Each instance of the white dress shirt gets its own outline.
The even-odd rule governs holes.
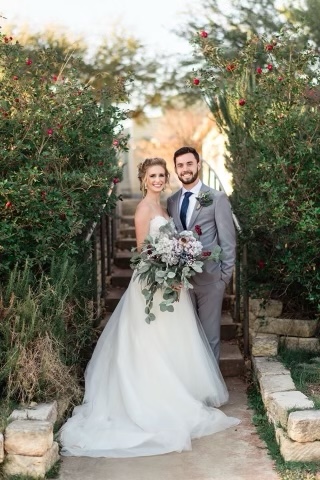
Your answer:
[[[196,198],[201,190],[202,184],[201,180],[199,180],[197,184],[190,190],[188,190],[183,187],[182,188],[182,194],[181,196],[179,208],[179,212],[180,212],[183,199],[184,199],[184,193],[187,192],[191,192],[194,194],[189,197],[189,204],[186,217],[186,226],[188,227],[191,217],[195,207],[196,207],[197,202]]]

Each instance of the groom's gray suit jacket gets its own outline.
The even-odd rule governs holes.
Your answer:
[[[227,195],[223,192],[215,190],[203,184],[201,188],[201,192],[205,192],[209,191],[213,201],[211,205],[205,206],[201,206],[197,200],[187,229],[194,231],[196,225],[201,226],[202,234],[199,239],[203,245],[205,251],[211,251],[214,246],[218,245],[222,248],[223,258],[221,262],[205,261],[203,272],[195,275],[192,280],[195,284],[202,285],[217,282],[222,279],[227,284],[231,278],[235,262],[235,250],[236,242],[235,231],[230,204]],[[168,198],[167,205],[169,215],[172,217],[178,231],[182,231],[183,227],[181,223],[179,207],[182,193],[182,188],[180,190]]]

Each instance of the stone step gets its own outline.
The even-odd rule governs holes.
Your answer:
[[[222,341],[221,344],[220,361],[219,365],[223,377],[233,377],[242,376],[245,371],[245,365],[243,357],[241,353],[238,345],[235,341],[231,342]]]
[[[221,339],[226,341],[234,339],[238,337],[241,333],[241,324],[239,323],[234,322],[232,317],[230,313],[225,311],[222,312],[221,323]]]
[[[112,287],[121,287],[125,288],[128,286],[133,273],[133,269],[120,268],[114,267],[112,272],[111,279],[111,283]]]
[[[135,211],[138,204],[141,200],[141,198],[137,198],[139,199],[123,199],[120,206],[121,208],[120,212],[121,216],[124,215],[134,216]]]
[[[129,269],[130,267],[130,259],[132,255],[132,253],[128,251],[117,251],[115,254],[114,260],[114,264],[115,266],[120,268]]]
[[[120,215],[123,216],[131,216],[133,217],[135,213],[137,205],[141,202],[142,197],[138,196],[137,198],[124,198],[122,202],[119,205]],[[166,208],[166,198],[162,198],[161,201],[163,208]]]
[[[124,225],[126,226],[120,226],[120,230],[119,231],[121,238],[135,238],[135,230],[134,226],[128,226]]]
[[[123,250],[132,251],[130,250],[134,247],[136,247],[136,241],[135,237],[131,238],[127,238],[127,237],[125,238],[118,238],[116,241],[116,248]]]
[[[134,227],[134,216],[132,215],[121,215],[121,224],[120,222],[121,228],[125,226],[129,226]]]
[[[125,288],[112,288],[108,289],[105,307],[106,311],[110,312],[114,311],[114,310],[119,302],[125,291]]]

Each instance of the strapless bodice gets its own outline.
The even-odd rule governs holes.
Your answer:
[[[164,217],[160,215],[156,215],[150,222],[149,233],[152,237],[156,237],[159,233],[159,231],[160,227],[168,223],[168,220]]]

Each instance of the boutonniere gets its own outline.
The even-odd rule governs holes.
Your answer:
[[[212,204],[213,202],[213,197],[210,191],[199,192],[198,198],[197,196],[196,199],[198,202],[198,204],[196,208],[197,210],[201,207],[206,207]]]

